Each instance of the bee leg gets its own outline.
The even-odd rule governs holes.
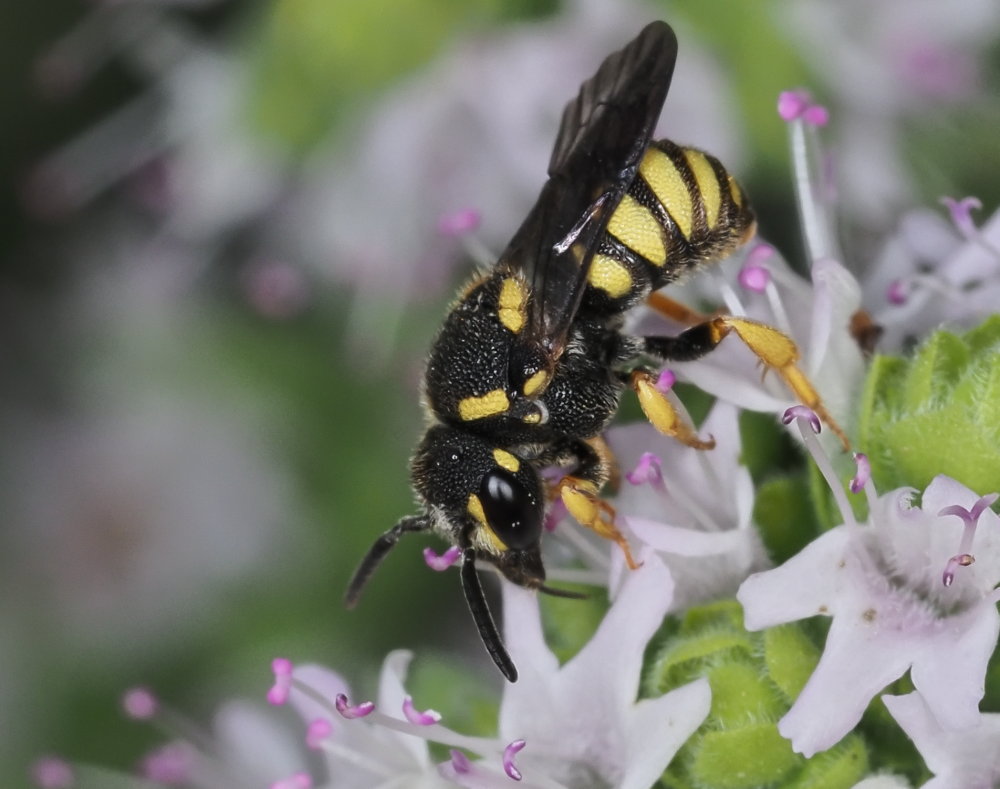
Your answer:
[[[621,548],[630,569],[637,569],[640,565],[632,555],[627,538],[615,525],[616,511],[610,504],[600,498],[599,490],[608,479],[615,464],[613,456],[603,440],[574,441],[571,450],[579,465],[573,474],[563,477],[556,485],[556,490],[570,514],[582,525],[592,530],[601,537],[613,541]]]
[[[774,369],[799,401],[813,410],[831,429],[847,451],[850,447],[846,434],[826,410],[816,389],[796,363],[799,358],[798,348],[791,338],[771,326],[748,319],[725,315],[721,315],[693,326],[675,337],[643,337],[645,351],[666,360],[691,361],[700,358],[712,350],[733,331],[768,369]]]
[[[706,440],[699,437],[692,426],[682,419],[667,395],[659,390],[655,385],[657,376],[649,370],[638,368],[629,375],[629,385],[636,392],[640,406],[650,423],[661,433],[695,449],[706,450],[714,448],[715,440],[711,437]]]
[[[406,533],[427,531],[432,527],[428,516],[405,516],[394,526],[379,537],[372,546],[353,575],[345,595],[345,605],[349,608],[353,608],[357,603],[363,589],[375,571],[402,535]]]
[[[697,311],[667,296],[660,291],[654,291],[647,298],[646,302],[649,307],[667,318],[683,325],[690,326],[708,322],[712,316]]]
[[[481,638],[492,660],[509,682],[517,682],[518,672],[503,643],[497,627],[491,613],[475,567],[476,553],[473,547],[465,547],[462,554],[461,579],[464,594]]]

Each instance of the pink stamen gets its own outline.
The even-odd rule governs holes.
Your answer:
[[[798,90],[793,91],[784,91],[779,94],[777,107],[779,115],[784,121],[791,121],[799,118],[808,105],[809,100],[808,95],[804,91]]]
[[[855,452],[853,456],[855,461],[857,470],[856,475],[852,478],[849,489],[856,494],[863,490],[871,476],[871,469],[870,462],[864,453]]]
[[[333,725],[328,719],[322,718],[317,718],[310,722],[307,727],[306,742],[308,748],[316,750],[321,748],[324,741],[330,738],[333,733]]]
[[[138,768],[142,776],[153,782],[170,786],[189,783],[193,770],[196,757],[194,750],[188,743],[178,741],[167,744],[147,754]]]
[[[468,758],[463,752],[456,749],[450,749],[451,763],[456,773],[461,774],[468,774],[471,770],[471,764]]]
[[[972,545],[980,516],[987,509],[999,498],[1000,494],[993,493],[979,498],[969,511],[960,505],[950,505],[940,510],[938,514],[941,517],[952,515],[959,517],[963,522],[963,531],[959,547],[959,552],[948,560],[942,578],[943,585],[947,587],[952,585],[957,568],[971,565],[975,561],[975,557],[971,554]]]
[[[950,587],[954,581],[956,573],[958,567],[964,567],[969,566],[974,563],[975,557],[970,554],[959,554],[950,558],[946,564],[946,568],[942,575],[942,582],[945,587]]]
[[[802,404],[786,409],[782,417],[782,422],[787,425],[794,421],[806,447],[828,485],[840,512],[845,526],[852,529],[858,526],[842,483],[833,467],[830,459],[817,437],[821,429],[821,423],[816,413]]]
[[[469,208],[445,214],[439,218],[437,228],[439,233],[447,237],[458,237],[476,230],[481,222],[481,214],[474,209]]]
[[[662,474],[662,459],[657,455],[650,452],[643,453],[634,469],[626,474],[626,478],[628,482],[634,485],[640,485],[646,483],[654,484],[662,483],[663,479]]]
[[[748,253],[745,260],[745,265],[750,266],[758,266],[764,264],[776,254],[775,248],[771,245],[765,242],[758,242]]]
[[[46,756],[38,759],[32,766],[30,772],[33,782],[41,789],[69,789],[73,786],[75,778],[73,771],[69,764],[60,758],[53,756]]]
[[[739,272],[738,277],[739,284],[745,289],[752,292],[760,293],[765,291],[770,281],[770,272],[766,267],[759,265],[744,265]]]
[[[803,111],[801,118],[808,125],[819,127],[825,126],[829,121],[829,112],[827,108],[818,104],[812,104]]]
[[[660,373],[655,384],[655,388],[662,393],[666,393],[672,389],[676,382],[676,375],[670,369],[663,369]]]
[[[959,231],[967,238],[975,236],[978,232],[971,215],[972,210],[979,210],[983,205],[978,198],[970,196],[957,200],[946,196],[940,198],[940,202],[948,208],[953,222]]]
[[[891,282],[886,290],[886,298],[889,303],[898,306],[906,303],[908,298],[909,288],[904,280],[896,279]]]
[[[799,420],[808,424],[815,435],[821,433],[821,422],[816,413],[811,409],[803,405],[796,405],[786,409],[782,417],[782,424],[789,425],[792,421]]]
[[[431,709],[421,712],[414,707],[411,696],[405,696],[402,707],[404,715],[409,722],[421,726],[428,726],[438,723],[441,719],[441,715],[436,711]]]
[[[122,707],[126,716],[134,720],[148,720],[155,716],[159,709],[159,702],[155,695],[146,687],[135,687],[126,691],[122,698]]]
[[[311,789],[313,785],[312,780],[310,775],[304,772],[298,772],[286,779],[272,783],[269,789]]]
[[[335,707],[342,716],[347,719],[353,719],[367,716],[375,710],[375,704],[371,701],[366,701],[356,705],[352,705],[346,695],[341,693],[336,696],[335,701]]]
[[[285,658],[275,658],[271,665],[275,678],[274,684],[268,692],[266,697],[268,702],[273,705],[284,705],[288,700],[292,684],[293,663]]]
[[[829,120],[829,112],[825,107],[814,102],[809,93],[803,90],[783,91],[779,96],[778,103],[778,112],[780,117],[787,122],[801,119],[805,124],[815,126],[825,126]]]
[[[519,781],[522,779],[522,775],[514,763],[514,757],[526,746],[526,741],[522,739],[513,741],[505,748],[503,756],[503,767],[505,772],[512,780]]]
[[[446,550],[443,554],[439,555],[429,547],[424,548],[423,555],[425,562],[430,569],[439,572],[443,572],[453,565],[460,557],[462,552],[460,548],[456,546],[452,546]]]

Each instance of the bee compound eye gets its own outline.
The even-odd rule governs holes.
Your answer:
[[[537,497],[520,482],[514,474],[502,468],[494,468],[483,477],[479,495],[487,522],[498,538],[509,548],[515,550],[524,550],[535,544],[540,537],[542,525],[542,515]]]

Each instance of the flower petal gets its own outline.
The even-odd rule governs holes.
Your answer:
[[[752,575],[742,584],[736,596],[744,609],[747,630],[758,630],[819,614],[832,614],[836,606],[837,592],[849,535],[842,529],[834,529],[820,536],[795,556],[779,567]]]
[[[622,516],[636,537],[655,550],[680,556],[710,556],[734,551],[749,550],[748,543],[749,532],[735,529],[723,532],[704,532],[672,526],[643,518]]]
[[[383,663],[379,682],[378,707],[385,712],[401,710],[408,695],[403,685],[413,653],[407,650],[394,650],[387,655]],[[396,739],[400,746],[407,749],[417,764],[423,769],[429,765],[429,754],[426,741],[412,736],[400,735]]]
[[[943,620],[944,632],[932,639],[927,639],[919,657],[915,659],[911,673],[915,688],[920,692],[942,727],[949,730],[964,729],[977,725],[980,717],[979,704],[985,693],[985,678],[988,662],[996,647],[1000,628],[1000,615],[993,600],[985,599],[968,611]]]
[[[856,618],[849,620],[843,612],[833,619],[822,656],[815,670],[790,710],[779,722],[779,733],[792,741],[793,749],[807,758],[834,745],[857,724],[871,699],[890,682],[900,677],[910,666],[914,639],[902,640],[897,633],[883,631],[874,623],[863,623]]]
[[[711,706],[711,689],[706,679],[702,678],[657,698],[640,701],[636,706],[625,734],[625,772],[616,789],[644,789],[655,784],[657,779],[667,767],[677,752],[707,717]]]
[[[981,714],[979,725],[969,731],[955,732],[943,730],[920,692],[900,696],[886,695],[881,698],[892,715],[919,751],[927,766],[936,777],[922,788],[943,789],[982,787],[993,787],[1000,778],[1000,714]]]

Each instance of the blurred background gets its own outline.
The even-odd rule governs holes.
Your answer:
[[[742,179],[759,210],[762,233],[795,260],[800,254],[785,129],[774,108],[779,91],[804,86],[832,112],[827,129],[846,264],[862,273],[916,207],[940,212],[939,195],[978,195],[989,215],[1000,201],[1000,7],[992,0],[710,0],[642,3],[629,0],[48,0],[0,8],[0,177],[0,328],[0,777],[16,786],[31,759],[48,752],[128,769],[150,743],[150,733],[123,720],[116,704],[122,689],[141,682],[203,720],[228,695],[264,696],[274,655],[326,663],[369,695],[384,652],[400,646],[418,650],[417,673],[446,672],[487,699],[497,674],[488,669],[453,573],[428,573],[416,537],[390,557],[353,613],[340,602],[350,572],[376,536],[412,509],[406,458],[421,429],[418,387],[422,358],[455,288],[473,270],[468,243],[440,226],[472,209],[479,217],[475,243],[499,252],[535,199],[562,108],[602,59],[655,17],[671,21],[681,42],[680,57],[659,132],[713,151]]]

